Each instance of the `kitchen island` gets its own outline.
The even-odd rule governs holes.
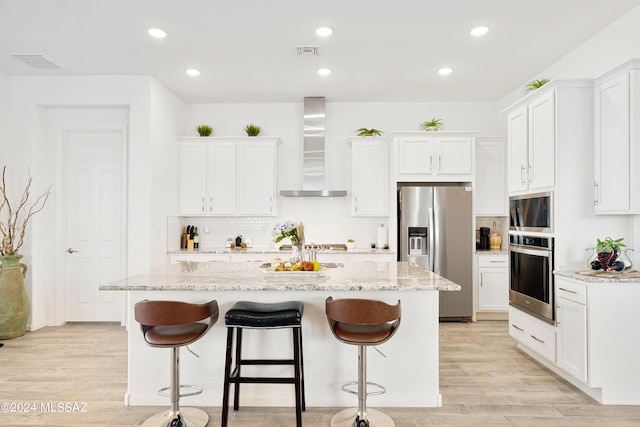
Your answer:
[[[188,347],[201,357],[193,357],[185,348],[181,353],[181,384],[197,384],[205,389],[202,394],[184,399],[183,405],[220,406],[222,401],[226,331],[223,314],[237,301],[274,302],[299,299],[305,306],[302,326],[306,396],[307,406],[355,406],[357,398],[341,391],[341,384],[357,379],[357,347],[339,343],[333,336],[326,321],[324,304],[327,297],[376,299],[391,303],[402,300],[402,322],[396,335],[388,342],[378,347],[385,357],[370,348],[368,362],[369,380],[385,385],[388,393],[368,399],[371,406],[421,407],[440,407],[439,378],[438,291],[460,291],[460,286],[418,266],[402,262],[346,262],[343,267],[323,268],[317,272],[273,272],[259,263],[243,262],[181,262],[156,271],[135,276],[101,286],[101,290],[127,291],[128,365],[128,388],[125,398],[126,405],[165,405],[168,401],[155,393],[169,381],[169,350],[150,348],[144,342],[139,325],[133,317],[133,307],[139,300],[156,299],[201,302],[217,299],[220,309],[220,319],[206,336]],[[290,331],[285,330],[245,331],[245,355],[251,357],[291,357]],[[294,406],[293,386],[266,384],[245,384],[242,388],[242,405],[265,406]],[[269,369],[269,375],[290,375],[290,367],[243,367],[248,376],[253,369]]]

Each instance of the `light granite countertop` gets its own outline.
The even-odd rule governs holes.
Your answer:
[[[197,262],[183,261],[149,273],[145,273],[100,286],[100,290],[142,291],[151,290],[236,291],[285,291],[289,290],[322,291],[420,291],[424,290],[459,291],[461,287],[445,278],[414,264],[403,262],[345,262],[344,267],[324,268],[316,272],[274,272],[267,268],[261,268],[258,262]]]
[[[246,248],[232,249],[224,247],[214,247],[212,248],[204,248],[193,250],[178,249],[174,250],[168,250],[166,254],[249,254],[276,254],[285,255],[290,253],[290,251],[280,250],[276,248]],[[368,254],[395,255],[394,251],[386,249],[358,248],[344,250],[318,249],[315,251],[319,254]]]
[[[611,284],[624,283],[633,283],[640,284],[640,277],[634,274],[632,275],[628,275],[621,273],[612,277],[602,277],[579,274],[574,270],[557,270],[553,272],[557,276],[568,278],[589,283]]]

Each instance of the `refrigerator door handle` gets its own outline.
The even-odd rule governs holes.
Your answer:
[[[429,209],[429,225],[427,230],[428,236],[427,252],[429,256],[429,268],[431,271],[435,271],[436,242],[435,229],[436,220],[435,215],[436,211],[433,207]]]

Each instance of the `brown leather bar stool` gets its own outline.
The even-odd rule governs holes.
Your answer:
[[[234,383],[234,402],[233,407],[236,412],[239,408],[239,384],[244,383],[283,384],[294,384],[295,390],[296,412],[296,427],[302,427],[302,413],[306,408],[305,398],[301,323],[304,306],[302,302],[296,301],[291,301],[279,303],[260,303],[244,301],[239,301],[233,305],[225,315],[225,323],[227,327],[227,341],[221,427],[226,427],[228,423],[230,386]],[[253,329],[268,329],[291,328],[293,343],[293,359],[242,359],[242,333],[244,328]],[[241,375],[241,368],[246,365],[293,365],[295,374],[291,377],[246,377]],[[233,348],[233,341],[234,331],[236,339],[235,352]],[[231,359],[235,353],[235,364]],[[233,372],[231,369],[233,363]]]
[[[180,385],[179,378],[179,348],[190,344],[201,338],[214,325],[218,318],[219,312],[217,301],[214,300],[204,304],[194,304],[176,301],[144,300],[136,304],[134,308],[135,320],[140,323],[144,339],[149,346],[159,348],[171,348],[171,386],[160,389],[158,394],[171,398],[171,409],[152,416],[145,421],[143,426],[192,427],[204,427],[208,422],[209,417],[205,411],[195,408],[180,408],[179,398],[202,393],[202,388],[188,385]],[[196,390],[180,395],[181,388]],[[208,318],[206,323],[200,322]]]
[[[395,305],[390,305],[380,301],[361,299],[342,299],[334,300],[330,296],[326,301],[326,314],[331,330],[336,338],[343,343],[358,346],[358,383],[349,383],[342,387],[343,391],[358,395],[358,409],[348,408],[334,415],[331,420],[331,427],[380,427],[395,426],[393,420],[387,415],[380,411],[367,409],[366,403],[367,395],[380,394],[384,393],[386,389],[378,384],[367,382],[366,371],[366,347],[382,344],[391,338],[398,329],[401,318],[401,306],[400,301]],[[367,392],[367,384],[376,387],[377,391]],[[347,387],[357,384],[357,392]]]

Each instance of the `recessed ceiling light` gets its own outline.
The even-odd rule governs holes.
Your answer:
[[[186,69],[185,72],[190,76],[198,76],[201,74],[200,70],[191,68],[190,69]]]
[[[316,33],[317,35],[322,37],[326,37],[330,36],[333,32],[332,28],[328,27],[320,27],[316,29]]]
[[[149,29],[148,30],[148,34],[155,38],[162,38],[166,37],[168,33],[164,30],[159,28],[151,28]]]
[[[438,70],[438,74],[445,76],[451,74],[453,70],[452,68],[448,67],[444,67]]]
[[[479,37],[484,35],[488,33],[489,29],[488,27],[484,26],[478,26],[480,27],[473,28],[470,32],[470,34],[476,37]]]
[[[317,70],[318,74],[322,76],[326,76],[330,74],[331,74],[331,70],[328,68],[321,68]]]

